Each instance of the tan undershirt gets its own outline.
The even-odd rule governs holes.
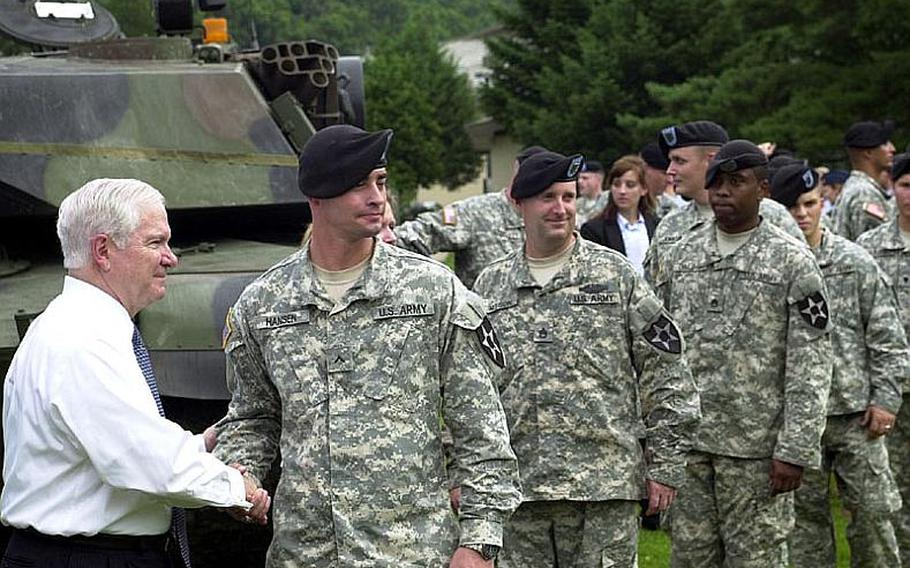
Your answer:
[[[339,271],[331,271],[323,269],[314,264],[314,267],[317,278],[325,289],[328,295],[336,304],[361,276],[365,270],[368,263],[371,257],[368,257],[360,263],[347,269]]]
[[[718,248],[722,256],[726,257],[734,253],[742,247],[753,233],[758,227],[757,225],[755,228],[741,233],[732,234],[724,232],[718,227],[716,227],[716,233]]]
[[[527,260],[530,272],[535,281],[541,286],[545,286],[560,269],[568,262],[575,244],[574,239],[570,239],[569,244],[562,250],[552,256],[541,258],[533,258],[526,255]]]
[[[907,232],[902,229],[901,228],[900,232],[904,245],[906,249],[910,249],[910,232]]]

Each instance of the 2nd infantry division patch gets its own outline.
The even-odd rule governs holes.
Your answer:
[[[475,331],[481,346],[488,358],[501,368],[505,368],[505,362],[503,350],[490,320],[485,317],[481,324]]]
[[[817,291],[801,301],[797,303],[797,309],[804,320],[810,325],[818,329],[824,329],[828,326],[829,316],[828,306],[825,299],[820,292]]]
[[[676,325],[663,314],[644,332],[643,336],[649,343],[659,350],[674,354],[680,354],[682,349],[681,335]]]

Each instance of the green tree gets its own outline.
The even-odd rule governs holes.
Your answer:
[[[509,36],[490,42],[493,78],[483,97],[486,109],[524,143],[538,143],[564,152],[579,151],[608,161],[653,139],[660,128],[676,122],[705,118],[724,124],[732,136],[775,141],[813,160],[841,159],[840,140],[845,128],[855,120],[893,117],[899,125],[910,126],[910,108],[904,103],[910,82],[910,48],[904,39],[910,34],[907,0],[825,2],[817,0],[796,3],[780,0],[575,0],[580,4],[560,13],[565,4],[549,0],[519,0],[516,9],[501,17]],[[900,142],[910,131],[900,129],[895,136]]]
[[[406,204],[413,200],[419,187],[438,183],[452,189],[477,177],[481,158],[473,150],[464,126],[476,116],[476,104],[467,77],[460,73],[453,59],[440,50],[430,14],[418,14],[410,19],[397,34],[380,42],[365,67],[368,129],[393,128],[395,132],[390,151],[390,185],[398,193],[399,203]]]

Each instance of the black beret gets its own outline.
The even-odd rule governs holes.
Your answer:
[[[591,160],[589,161],[585,161],[582,168],[581,172],[588,172],[601,173],[605,171],[603,165],[599,161]]]
[[[567,157],[558,153],[546,151],[532,155],[521,163],[512,185],[512,198],[521,199],[532,197],[546,190],[555,183],[576,180],[584,162],[584,157],[580,154]]]
[[[846,147],[863,148],[873,148],[882,145],[889,141],[894,129],[894,125],[892,121],[877,122],[871,121],[866,121],[853,124],[847,131],[844,137],[843,142]]]
[[[668,156],[670,149],[692,146],[721,146],[729,141],[728,135],[724,128],[711,121],[695,121],[662,129],[658,138],[659,145],[664,154]]]
[[[333,198],[341,195],[369,176],[374,169],[384,167],[387,162],[387,154],[393,131],[388,129],[375,132],[367,132],[352,125],[333,125],[316,132],[306,143],[299,157],[298,186],[305,196],[319,198]]]
[[[547,151],[545,147],[534,145],[525,148],[516,155],[516,160],[519,164],[523,163],[526,159],[535,154],[541,153]]]
[[[669,166],[669,160],[666,154],[656,142],[650,142],[641,149],[640,154],[643,161],[649,166],[653,168],[665,171]]]
[[[721,147],[717,154],[712,159],[707,170],[705,188],[711,188],[717,180],[719,172],[730,173],[759,166],[766,166],[768,162],[767,156],[753,142],[746,140],[732,140]]]
[[[902,153],[894,156],[893,163],[891,170],[891,177],[893,181],[897,181],[902,176],[910,172],[910,153]]]
[[[823,176],[823,179],[826,184],[842,184],[846,181],[849,176],[849,172],[845,170],[831,170]]]
[[[772,180],[778,171],[785,166],[792,165],[805,165],[805,161],[797,158],[792,155],[783,154],[781,155],[776,155],[770,158],[768,162],[768,171],[769,181]]]
[[[802,163],[785,165],[778,170],[771,183],[771,197],[786,207],[790,208],[795,205],[800,196],[818,187],[819,177],[816,171]]]

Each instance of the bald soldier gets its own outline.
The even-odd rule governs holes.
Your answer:
[[[698,395],[683,356],[684,340],[654,294],[624,256],[583,239],[575,231],[576,177],[583,157],[544,152],[530,157],[521,165],[511,189],[525,225],[526,246],[482,271],[474,289],[488,300],[491,321],[502,334],[510,368],[498,385],[511,429],[512,445],[518,457],[525,499],[506,527],[500,566],[508,568],[549,568],[553,566],[631,568],[637,565],[638,501],[647,495],[653,512],[668,508],[682,479],[690,435],[699,415]]]
[[[523,229],[521,220],[510,197],[510,185],[497,192],[471,197],[448,205],[440,211],[423,213],[414,220],[400,224],[395,230],[398,246],[427,256],[440,252],[455,252],[455,273],[467,287],[472,286],[479,272],[493,261],[519,249],[523,242]],[[518,153],[513,164],[513,177],[520,163],[532,155],[545,150],[539,146],[531,146]]]
[[[880,122],[867,121],[853,124],[847,131],[844,137],[844,143],[852,168],[836,203],[835,218],[835,229],[838,234],[854,242],[861,234],[886,222],[891,218],[891,200],[880,180],[882,175],[891,167],[895,150],[894,146],[890,139],[894,126],[890,121]]]
[[[901,154],[895,157],[891,171],[893,181],[897,216],[887,223],[865,233],[856,242],[869,251],[894,284],[905,332],[910,334],[910,154]],[[895,477],[904,505],[893,520],[903,566],[910,566],[910,381],[902,381],[903,399],[894,427],[887,438],[890,465]]]
[[[760,202],[768,192],[767,157],[754,143],[736,139],[722,146],[710,162],[705,182],[715,217],[667,251],[656,280],[656,289],[688,341],[687,357],[701,398],[703,415],[687,460],[686,477],[670,513],[673,568],[786,568],[786,536],[793,527],[792,491],[799,486],[803,470],[820,465],[820,444],[831,377],[830,318],[823,276],[809,250],[759,215]]]
[[[312,236],[300,250],[271,268],[246,288],[227,316],[225,347],[232,398],[227,415],[219,424],[218,456],[243,465],[260,480],[280,449],[282,471],[274,502],[274,537],[267,556],[267,567],[305,566],[309,568],[400,567],[489,568],[502,542],[502,525],[520,499],[515,457],[510,448],[505,416],[492,380],[505,364],[495,331],[486,317],[480,298],[468,291],[446,267],[425,257],[385,244],[378,239],[386,200],[386,153],[393,133],[389,130],[369,133],[348,125],[326,127],[309,139],[300,156],[299,186],[312,206]],[[462,489],[460,512],[456,517],[449,507],[448,477],[457,479]],[[444,420],[452,436],[450,471],[446,469],[439,419]]]
[[[883,436],[891,430],[901,403],[901,386],[910,376],[910,357],[896,299],[888,277],[879,268],[872,256],[858,245],[825,229],[821,222],[823,215],[823,198],[818,173],[803,163],[781,167],[772,181],[771,196],[789,209],[803,232],[825,278],[835,324],[832,331],[833,375],[827,407],[827,421],[822,440],[822,469],[805,471],[803,485],[795,493],[796,528],[788,540],[790,560],[795,566],[836,567],[836,557],[828,478],[833,474],[843,506],[850,512],[847,532],[852,566],[900,566],[898,548],[890,518],[902,505],[889,465]]]
[[[721,146],[729,140],[727,133],[720,125],[710,121],[695,121],[663,129],[659,136],[660,147],[669,159],[667,173],[672,179],[678,194],[690,201],[687,205],[669,212],[657,226],[644,261],[645,277],[653,283],[664,254],[670,247],[713,219],[714,215],[705,186],[705,178],[709,163]],[[779,227],[798,240],[803,241],[802,233],[785,209],[773,200],[762,199],[759,211],[762,218]]]

